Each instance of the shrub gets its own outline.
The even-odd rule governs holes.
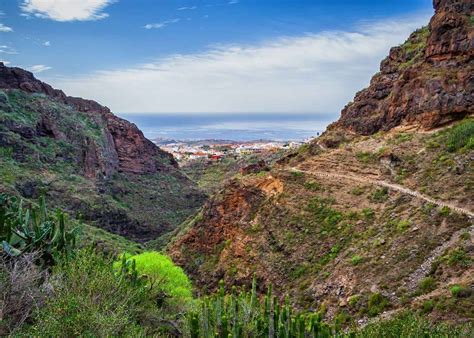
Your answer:
[[[440,215],[444,217],[450,216],[449,215],[451,211],[449,207],[445,206],[444,206],[440,209],[439,214]]]
[[[359,295],[353,295],[348,298],[348,302],[349,306],[353,307],[356,306],[359,302],[361,298],[361,296]]]
[[[135,261],[137,271],[139,275],[147,277],[149,286],[154,296],[159,298],[164,303],[171,305],[188,305],[192,300],[192,286],[189,279],[180,267],[176,266],[169,257],[157,252],[145,252],[137,255],[126,257],[128,262]],[[120,266],[121,262],[116,262],[113,267],[117,270]]]
[[[22,324],[30,319],[32,312],[44,301],[44,294],[41,293],[39,287],[46,276],[46,272],[38,268],[34,262],[38,259],[38,254],[30,253],[17,257],[5,259],[0,259],[0,336],[4,336],[8,334],[15,334]]]
[[[427,277],[423,279],[422,279],[419,284],[419,289],[422,294],[427,293],[433,291],[436,287],[436,282],[434,278],[432,277]]]
[[[320,184],[318,182],[314,181],[308,181],[310,182],[306,182],[304,186],[305,186],[306,189],[313,191],[320,191],[322,188]]]
[[[423,302],[422,308],[422,312],[426,314],[426,313],[430,313],[433,310],[434,306],[434,301],[432,300],[425,300],[427,301]]]
[[[357,265],[361,263],[363,259],[362,258],[362,257],[358,255],[354,255],[351,259],[351,264],[353,265]]]
[[[472,294],[472,290],[468,287],[465,287],[457,284],[450,287],[450,291],[453,296],[457,298],[463,298],[468,297]]]
[[[447,260],[448,265],[452,266],[456,265],[460,266],[465,267],[469,266],[471,263],[471,259],[468,255],[463,248],[456,248],[448,254],[446,258]]]
[[[132,286],[127,280],[118,276],[113,269],[111,261],[89,250],[80,250],[76,255],[75,259],[71,261],[62,260],[53,269],[53,275],[51,281],[51,289],[53,293],[41,310],[37,312],[36,321],[28,334],[36,336],[103,336],[136,335],[140,331],[137,324],[137,320],[142,304],[146,303],[146,290],[142,287]]]
[[[374,293],[369,296],[368,301],[368,312],[369,316],[373,317],[383,312],[388,305],[389,304],[388,299],[379,293]]]
[[[374,161],[376,158],[375,154],[374,154],[370,152],[360,152],[356,153],[356,158],[362,163],[366,164]]]
[[[375,191],[374,192],[371,197],[372,201],[377,202],[383,202],[387,200],[388,198],[388,189],[387,187],[384,187],[380,188]]]
[[[375,212],[370,208],[364,208],[362,211],[362,213],[363,217],[367,220],[372,220],[374,218],[375,214]]]
[[[397,229],[399,232],[403,232],[407,230],[410,227],[411,223],[409,220],[399,220],[397,224]]]
[[[459,338],[472,336],[472,323],[458,326],[452,326],[444,324],[435,324],[431,323],[425,318],[418,317],[411,313],[404,313],[394,318],[386,321],[379,321],[368,325],[356,333],[354,337],[381,337],[388,338],[411,337],[442,337]]]
[[[461,149],[465,149],[470,150],[474,149],[474,120],[469,119],[462,122],[449,130],[446,145],[447,150],[450,152],[455,152]]]

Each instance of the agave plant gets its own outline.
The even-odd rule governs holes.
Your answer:
[[[79,227],[75,227],[70,229],[66,226],[67,216],[58,209],[55,214],[50,215],[47,208],[44,196],[40,198],[39,207],[32,207],[28,208],[23,206],[23,200],[4,194],[0,194],[0,237],[1,247],[6,255],[11,256],[17,256],[29,252],[40,252],[41,264],[49,266],[53,265],[57,256],[63,254],[70,255],[75,247]]]

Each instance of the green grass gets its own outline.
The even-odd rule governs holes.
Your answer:
[[[354,337],[367,338],[377,337],[390,338],[396,338],[441,337],[457,338],[470,337],[474,334],[472,323],[457,326],[440,323],[436,324],[432,323],[428,320],[422,317],[417,316],[412,313],[405,313],[387,321],[379,321],[375,323],[367,325],[366,327],[356,333]]]
[[[447,135],[446,147],[449,152],[455,152],[463,150],[470,150],[474,149],[474,119],[468,119],[463,121],[457,125],[448,130]]]
[[[434,278],[432,277],[427,277],[423,279],[422,279],[419,284],[419,289],[420,293],[424,294],[433,291],[436,287],[436,282]]]

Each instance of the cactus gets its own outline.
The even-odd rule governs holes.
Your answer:
[[[23,205],[23,200],[12,197],[5,194],[0,194],[0,241],[2,244],[3,252],[8,256],[17,256],[29,252],[40,252],[40,264],[46,266],[50,266],[54,264],[59,255],[66,257],[70,256],[75,248],[79,227],[75,227],[69,231],[67,228],[67,216],[62,212],[58,210],[54,216],[49,214],[47,208],[44,196],[40,198],[38,207],[25,208]]]
[[[250,291],[241,290],[238,294],[236,288],[232,287],[231,292],[226,294],[223,281],[219,283],[219,288],[216,294],[203,299],[199,307],[199,313],[190,313],[190,337],[206,337],[232,338],[251,337],[300,338],[309,337],[314,338],[331,337],[337,334],[333,327],[323,323],[320,313],[296,314],[292,311],[288,296],[281,302],[274,295],[271,285],[261,303],[257,298],[255,277]]]

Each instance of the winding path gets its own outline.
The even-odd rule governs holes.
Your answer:
[[[474,212],[464,208],[448,203],[437,200],[422,194],[420,192],[412,190],[397,184],[389,183],[385,181],[372,179],[366,177],[362,177],[353,175],[348,175],[324,172],[320,171],[313,171],[303,170],[293,167],[290,171],[303,173],[324,178],[328,178],[345,179],[354,181],[362,183],[367,183],[384,187],[406,194],[410,195],[441,207],[447,207],[459,213],[464,214],[474,219]]]

